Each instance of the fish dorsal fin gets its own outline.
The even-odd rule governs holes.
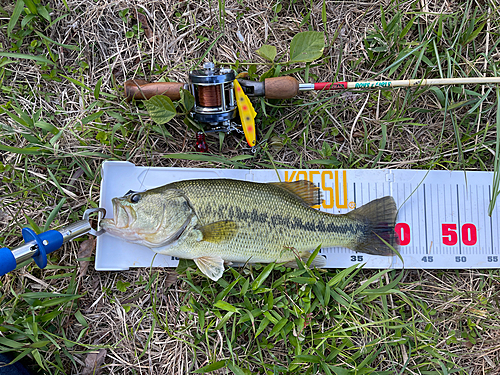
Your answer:
[[[220,221],[208,224],[203,226],[197,229],[202,233],[202,240],[215,243],[218,243],[223,241],[232,239],[236,234],[238,230],[238,226],[236,222],[229,220],[225,221]]]
[[[306,205],[313,207],[318,206],[322,203],[322,194],[320,189],[313,183],[307,180],[298,180],[293,182],[274,182],[269,184],[274,185],[286,190],[299,198],[304,201]]]
[[[202,256],[204,257],[195,258],[194,261],[202,273],[211,279],[216,281],[222,277],[224,270],[224,263],[223,259],[219,256]]]

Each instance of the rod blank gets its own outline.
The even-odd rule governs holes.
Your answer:
[[[371,88],[383,88],[404,87],[427,86],[453,85],[474,84],[496,84],[500,83],[500,77],[472,77],[468,78],[453,78],[431,79],[418,79],[404,80],[382,81],[370,81],[348,82],[329,82],[309,83],[299,84],[299,91],[320,90],[339,90],[348,89]]]

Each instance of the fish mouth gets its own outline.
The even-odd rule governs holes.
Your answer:
[[[118,198],[112,198],[113,206],[113,211],[115,226],[120,229],[125,229],[133,225],[137,218],[135,212],[132,207],[121,204]]]
[[[164,213],[156,226],[148,229],[144,228],[134,228],[133,224],[137,221],[137,214],[133,208],[122,203],[120,198],[112,198],[113,208],[113,218],[100,220],[100,226],[110,235],[123,239],[128,242],[140,244],[152,248],[168,246],[179,240],[191,223],[193,215],[189,215],[179,228],[167,238],[160,239],[156,239],[154,235],[159,231],[164,224],[165,217]]]
[[[123,205],[118,198],[112,198],[113,208],[113,218],[107,218],[101,220],[101,227],[105,229],[105,230],[116,229],[120,230],[127,229],[136,221],[137,217],[135,211],[131,207]]]

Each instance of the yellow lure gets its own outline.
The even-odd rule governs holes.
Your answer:
[[[256,115],[256,113],[248,97],[244,92],[241,86],[237,80],[234,80],[235,95],[244,133],[248,144],[252,147],[256,145],[256,136],[255,123],[254,119]]]

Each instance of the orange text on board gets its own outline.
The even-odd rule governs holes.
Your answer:
[[[326,209],[333,208],[335,203],[336,208],[340,209],[355,208],[355,202],[348,202],[347,191],[347,175],[345,170],[343,171],[334,170],[336,171],[327,170],[319,171],[309,170],[291,171],[289,174],[289,171],[285,170],[285,181],[288,182],[299,180],[308,180],[314,183],[320,182],[321,188],[328,199],[322,201],[322,207]],[[315,182],[315,176],[318,176]],[[341,172],[343,176],[339,176]]]

